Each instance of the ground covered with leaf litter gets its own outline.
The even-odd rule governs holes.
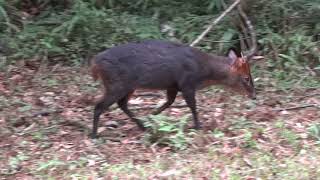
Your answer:
[[[319,89],[307,89],[284,92],[267,84],[270,80],[261,78],[257,83],[258,100],[251,100],[239,95],[235,95],[220,88],[211,88],[198,91],[197,98],[199,118],[203,125],[203,130],[197,131],[190,129],[192,125],[191,114],[180,95],[172,107],[157,116],[148,115],[166,100],[163,92],[138,91],[131,99],[129,106],[144,122],[149,130],[143,133],[114,105],[102,116],[99,131],[100,138],[96,140],[88,139],[92,124],[93,105],[102,93],[102,87],[92,79],[85,68],[67,68],[59,65],[39,68],[26,63],[18,66],[9,66],[6,72],[0,73],[0,179],[7,179],[318,179],[320,175],[320,93]]]

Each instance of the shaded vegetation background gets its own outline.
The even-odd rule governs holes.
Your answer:
[[[242,4],[257,32],[259,47],[258,55],[263,55],[265,59],[251,64],[259,97],[256,101],[233,95],[223,89],[217,87],[202,90],[197,96],[199,115],[204,125],[204,131],[187,130],[190,112],[179,95],[174,105],[159,116],[147,116],[150,111],[161,104],[164,99],[164,94],[148,94],[141,92],[133,95],[130,106],[144,121],[150,132],[139,132],[136,127],[120,110],[113,106],[109,112],[104,114],[99,131],[101,138],[97,140],[88,139],[87,135],[91,129],[93,102],[99,92],[99,83],[94,83],[87,71],[88,60],[96,53],[122,43],[147,39],[165,39],[190,44],[206,27],[217,16],[233,1],[228,0],[82,0],[0,0],[0,179],[167,179],[174,178],[189,179],[317,179],[320,175],[319,165],[320,159],[320,78],[320,0],[243,0]],[[237,27],[237,13],[233,12],[223,19],[197,46],[203,50],[211,53],[224,54],[229,47],[239,48],[239,33]],[[218,129],[212,130],[212,119],[218,122]]]
[[[79,0],[75,1],[69,0],[16,0],[10,1],[0,0],[0,35],[2,52],[11,57],[6,63],[12,63],[16,60],[35,58],[48,60],[53,63],[60,61],[75,64],[84,63],[89,57],[97,52],[122,43],[144,39],[168,39],[188,43],[195,39],[209,22],[223,10],[226,5],[232,2],[227,0],[206,0],[192,1],[178,0],[174,1],[168,0],[161,1],[157,0],[139,0],[135,1],[117,0]],[[291,0],[287,1],[269,0],[256,1],[252,0],[247,0],[242,3],[249,15],[258,33],[260,52],[272,61],[268,64],[268,68],[285,70],[274,74],[280,79],[293,78],[300,79],[302,74],[314,76],[319,74],[319,62],[320,54],[319,50],[320,28],[320,4],[319,0]],[[229,14],[201,43],[199,47],[210,52],[224,53],[227,48],[238,45],[238,32],[232,21],[238,17]]]

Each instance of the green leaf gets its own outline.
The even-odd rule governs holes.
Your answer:
[[[25,105],[25,106],[18,108],[19,113],[20,112],[24,112],[28,111],[32,109],[32,105]]]
[[[48,169],[52,167],[64,165],[65,163],[61,161],[57,160],[51,160],[47,162],[40,163],[38,169],[37,167],[36,171],[40,171]]]
[[[163,126],[158,129],[160,131],[166,132],[170,132],[175,128],[172,126]]]

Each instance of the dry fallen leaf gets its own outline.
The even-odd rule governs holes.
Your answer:
[[[18,74],[15,75],[8,79],[12,81],[9,82],[12,82],[17,83],[22,81],[23,77],[22,75]]]
[[[229,178],[229,173],[227,169],[225,167],[222,172],[220,174],[220,179],[223,180],[228,180]]]
[[[179,171],[175,169],[170,169],[172,170],[169,170],[163,173],[156,175],[159,177],[165,178],[166,177],[176,175],[180,172]]]
[[[97,131],[99,133],[100,133],[106,130],[108,128],[104,127],[99,127]]]
[[[90,160],[89,158],[88,162],[88,166],[93,166],[97,163],[93,160]]]
[[[138,97],[138,98],[131,99],[130,98],[129,103],[132,104],[138,105],[144,102],[142,99]]]
[[[1,82],[0,83],[0,92],[5,93],[7,91],[4,84]]]
[[[287,115],[291,113],[289,111],[283,110],[285,111],[281,111],[280,114],[285,115]]]

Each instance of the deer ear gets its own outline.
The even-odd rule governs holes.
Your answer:
[[[236,54],[233,50],[229,50],[228,55],[229,58],[232,59],[233,64],[235,61],[236,63],[236,61],[238,58]]]

